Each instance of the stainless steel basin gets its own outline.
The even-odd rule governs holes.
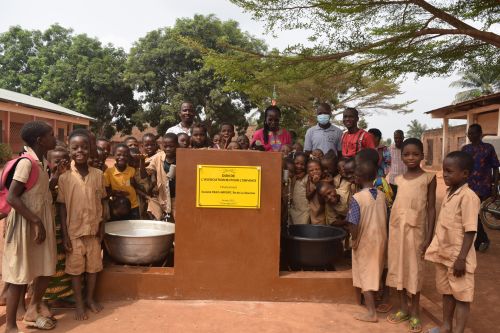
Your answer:
[[[104,242],[107,250],[111,258],[117,263],[135,265],[146,265],[164,262],[170,250],[174,240],[175,224],[169,222],[165,222],[145,220],[124,220],[120,221],[109,222],[105,224],[105,235]]]

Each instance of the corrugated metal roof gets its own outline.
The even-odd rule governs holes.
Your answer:
[[[13,102],[19,104],[44,110],[50,112],[76,117],[92,120],[96,119],[78,112],[74,111],[53,103],[46,101],[42,99],[19,93],[3,89],[0,88],[0,100],[9,102]]]
[[[454,104],[449,105],[425,112],[426,114],[430,114],[438,112],[445,112],[449,111],[452,112],[463,111],[471,109],[477,107],[493,104],[500,102],[500,91],[489,95],[481,96],[477,98]]]

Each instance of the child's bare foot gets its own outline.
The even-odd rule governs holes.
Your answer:
[[[42,302],[40,306],[40,314],[45,317],[53,319],[54,315],[53,314],[46,303],[44,302]]]
[[[89,319],[86,313],[85,308],[83,305],[76,304],[75,314],[74,318],[76,319],[74,320],[81,321]]]
[[[20,306],[17,309],[16,316],[16,320],[18,321],[22,321],[24,318],[26,313],[26,309],[24,307]]]
[[[37,311],[36,306],[29,306],[27,310],[23,315],[23,320],[27,322],[35,322],[38,317],[40,316]],[[17,312],[19,315],[20,310],[18,306],[18,312]]]
[[[95,301],[93,300],[87,300],[87,307],[94,313],[98,313],[102,311],[103,310],[103,306]]]
[[[374,322],[372,323],[378,322],[378,318],[376,314],[364,313],[359,313],[354,316],[355,319],[360,321],[367,322]]]

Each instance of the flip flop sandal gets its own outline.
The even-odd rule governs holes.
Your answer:
[[[409,320],[409,331],[413,333],[418,333],[422,332],[422,324],[420,319],[415,317],[411,317]]]
[[[380,304],[376,307],[376,311],[379,313],[387,313],[393,308],[392,304],[389,304],[383,303],[381,304]]]
[[[408,321],[410,318],[409,314],[407,314],[402,311],[398,311],[397,313],[391,314],[387,316],[387,320],[389,323],[396,324],[401,323],[405,321]]]
[[[56,326],[54,322],[50,319],[46,317],[40,316],[33,322],[25,321],[22,322],[28,327],[43,330],[51,330],[55,328]]]

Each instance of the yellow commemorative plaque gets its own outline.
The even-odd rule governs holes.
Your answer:
[[[204,208],[240,208],[253,209],[260,208],[261,166],[237,166],[215,165],[197,165],[197,195],[196,206]]]

